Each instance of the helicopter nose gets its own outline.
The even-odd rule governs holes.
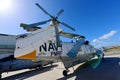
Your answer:
[[[104,57],[104,53],[100,50],[97,50],[96,53],[98,57],[103,58]]]

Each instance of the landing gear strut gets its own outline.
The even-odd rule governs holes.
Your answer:
[[[43,67],[42,65],[41,65],[37,68],[41,70]]]

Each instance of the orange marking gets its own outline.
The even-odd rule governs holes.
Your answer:
[[[31,52],[22,56],[16,57],[20,59],[25,59],[36,60],[36,50],[35,50]]]

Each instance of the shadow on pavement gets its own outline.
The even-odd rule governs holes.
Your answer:
[[[23,73],[16,74],[8,77],[2,78],[2,80],[24,80],[25,79],[33,76],[39,74],[52,70],[53,68],[59,66],[57,65],[51,65],[53,66],[48,66],[44,67],[40,70],[41,69],[38,69],[27,71]]]
[[[70,74],[66,77],[63,77],[57,80],[66,80],[72,77],[76,76],[75,80],[120,80],[120,58],[112,57],[110,58],[104,58],[104,60],[102,60],[97,68],[93,69],[90,64],[86,63],[80,66],[76,69],[74,73]]]

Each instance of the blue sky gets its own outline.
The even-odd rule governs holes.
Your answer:
[[[41,21],[49,19],[49,16],[48,16],[41,11],[35,4],[36,3],[38,3],[47,10],[50,14],[55,15],[59,10],[64,9],[64,11],[59,18],[59,20],[65,22],[70,25],[74,27],[77,30],[74,32],[68,29],[61,25],[62,28],[64,28],[64,31],[76,33],[86,36],[86,39],[90,41],[91,43],[92,44],[96,46],[100,46],[119,45],[120,43],[120,20],[120,0],[6,0],[6,2],[9,1],[11,2],[9,8],[5,10],[0,10],[0,33],[7,34],[16,34],[14,35],[26,33],[26,31],[21,28],[19,26],[21,22],[24,23],[32,23]],[[2,7],[1,5],[0,7]],[[0,0],[1,1],[3,0]]]

